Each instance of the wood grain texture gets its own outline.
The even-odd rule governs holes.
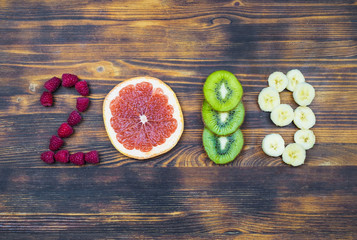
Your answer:
[[[0,0],[0,239],[262,239],[357,239],[357,188],[356,184],[357,148],[357,5],[356,0],[286,1],[211,0],[199,1],[186,0],[102,1]],[[177,146],[168,153],[147,161],[140,161],[128,158],[117,152],[106,135],[101,113],[104,96],[117,84],[129,78],[146,75],[162,79],[175,91],[181,104],[185,120],[185,130]],[[311,106],[317,117],[317,122],[313,129],[317,138],[316,146],[308,151],[305,165],[299,168],[291,168],[283,164],[280,158],[270,158],[263,153],[259,145],[267,133],[280,132],[287,143],[292,141],[296,128],[292,125],[279,129],[270,122],[268,114],[259,110],[257,99],[260,90],[267,86],[268,75],[275,71],[286,72],[294,68],[300,69],[309,83],[316,88],[316,97]],[[202,147],[201,105],[203,101],[202,87],[206,77],[212,72],[222,68],[235,74],[243,85],[246,116],[242,129],[245,139],[244,149],[236,160],[224,166],[216,166],[209,160]],[[55,105],[51,108],[42,107],[39,102],[44,82],[53,76],[60,76],[65,72],[73,73],[89,83],[91,104],[81,124],[75,127],[75,135],[66,141],[66,148],[72,152],[96,149],[100,152],[101,165],[79,167],[67,164],[46,165],[40,159],[40,154],[48,149],[48,141],[75,106],[76,90],[60,88],[55,94]],[[282,92],[282,102],[295,106],[290,92]]]
[[[290,238],[297,239],[308,236],[312,239],[332,239],[336,238],[351,239],[356,238],[356,203],[355,198],[357,191],[355,184],[357,180],[356,167],[312,167],[304,166],[297,169],[280,167],[261,170],[261,168],[222,168],[219,173],[213,168],[130,168],[126,167],[105,169],[94,168],[78,169],[11,169],[2,169],[1,174],[0,189],[7,194],[1,195],[0,233],[2,237],[23,236],[30,233],[33,238],[61,239],[66,238],[85,238],[85,237],[109,239],[116,238],[128,239],[134,236],[140,239],[232,239],[238,237],[244,239],[283,239]],[[326,228],[329,231],[318,231]],[[329,182],[332,177],[335,181]]]

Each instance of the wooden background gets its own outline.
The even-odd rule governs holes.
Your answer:
[[[353,0],[287,1],[213,1],[174,0],[118,1],[40,1],[0,0],[0,239],[9,239],[271,239],[357,239],[357,2]],[[123,80],[142,75],[148,75],[162,79],[175,91],[181,104],[185,120],[185,128],[182,138],[174,149],[166,154],[147,161],[129,159],[116,151],[106,135],[102,118],[102,103],[105,96],[114,86]],[[309,83],[316,88],[316,97],[311,107],[318,118],[314,130],[317,140],[315,147],[307,152],[306,164],[297,169],[284,165],[280,158],[270,158],[261,151],[260,143],[267,133],[280,132],[288,143],[293,141],[294,125],[277,129],[269,119],[269,114],[259,111],[257,97],[260,90],[267,86],[267,77],[274,71],[286,72],[294,68],[300,69]],[[222,69],[233,72],[243,84],[246,118],[242,128],[246,142],[243,151],[235,161],[225,166],[216,166],[207,157],[202,147],[201,136],[203,127],[200,110],[203,99],[202,88],[206,77],[212,72]],[[67,140],[65,148],[73,152],[97,149],[100,153],[101,161],[100,165],[79,167],[68,164],[47,165],[40,160],[40,154],[47,149],[49,139],[75,106],[76,90],[60,88],[55,94],[55,106],[51,108],[42,107],[39,102],[44,82],[53,76],[59,76],[68,71],[89,82],[91,104],[81,124],[75,128],[75,134]],[[295,107],[290,92],[283,92],[282,101]]]

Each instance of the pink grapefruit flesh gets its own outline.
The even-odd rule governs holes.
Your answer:
[[[138,159],[147,159],[165,153],[174,147],[181,137],[183,130],[183,117],[180,105],[175,94],[170,87],[158,79],[150,77],[138,77],[124,81],[113,88],[106,97],[103,104],[103,116],[106,129],[109,137],[115,148],[123,154],[130,157]]]

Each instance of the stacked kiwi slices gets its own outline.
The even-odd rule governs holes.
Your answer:
[[[235,75],[230,72],[224,70],[220,70],[210,74],[206,80],[203,89],[205,99],[202,108],[202,116],[205,127],[203,133],[203,146],[209,158],[217,164],[225,164],[234,160],[241,151],[244,143],[243,135],[239,127],[241,126],[244,120],[245,112],[244,106],[241,100],[243,94],[243,90],[242,86],[235,76]]]

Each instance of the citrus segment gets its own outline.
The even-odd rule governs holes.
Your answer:
[[[165,84],[159,79],[148,77],[138,77],[123,82],[117,85],[107,96],[103,105],[103,113],[105,125],[109,137],[114,146],[122,153],[133,158],[142,159],[153,157],[166,152],[176,145],[183,131],[183,118],[180,106],[174,92]]]

